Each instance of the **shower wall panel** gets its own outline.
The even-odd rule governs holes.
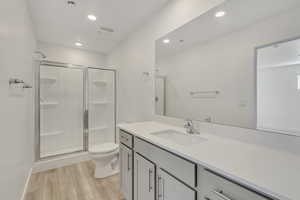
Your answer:
[[[89,147],[100,144],[108,142],[115,142],[115,76],[114,71],[88,68],[88,94],[89,122]]]

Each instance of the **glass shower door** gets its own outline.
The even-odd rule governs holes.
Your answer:
[[[89,121],[88,125],[89,129],[88,142],[89,148],[93,146],[109,142],[115,143],[115,72],[111,70],[107,70],[91,68],[88,68],[88,101],[89,115],[88,117]]]
[[[40,140],[40,158],[41,158],[75,152],[84,150],[84,140],[83,133],[84,129],[83,122],[84,100],[84,70],[80,68],[73,68],[48,65],[41,65],[40,68]]]

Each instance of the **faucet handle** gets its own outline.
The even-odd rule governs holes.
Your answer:
[[[191,119],[187,118],[186,120],[185,118],[185,123],[184,127],[189,127],[193,126],[193,121]]]

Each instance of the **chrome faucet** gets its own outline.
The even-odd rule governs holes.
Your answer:
[[[187,119],[184,121],[186,121],[184,125],[184,129],[185,128],[187,133],[190,134],[198,134],[199,132],[194,128],[193,121],[191,119]]]

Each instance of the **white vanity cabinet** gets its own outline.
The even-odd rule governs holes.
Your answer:
[[[134,165],[135,171],[134,175],[135,187],[134,186],[135,200],[154,200],[156,195],[156,200],[196,200],[196,190],[192,189],[196,184],[196,164],[195,164],[169,152],[162,149],[143,140],[136,137],[135,136],[134,141],[135,160]],[[154,170],[156,168],[157,169],[155,179],[149,171],[150,170]],[[151,181],[155,181],[156,185],[156,192],[151,188],[155,185]]]
[[[133,166],[132,161],[133,157],[133,153],[131,149],[122,144],[120,144],[120,160],[121,186],[121,190],[125,199],[128,200],[133,200],[133,194],[132,196],[133,190]]]
[[[196,191],[192,189],[162,169],[158,169],[157,172],[157,200],[196,200]]]
[[[134,155],[134,200],[155,200],[155,165],[141,156],[136,153]]]
[[[121,170],[122,190],[126,200],[213,200],[279,200],[273,198],[267,197],[260,192],[257,192],[247,188],[216,173],[183,157],[178,155],[138,137],[132,135],[123,131],[120,131],[121,150],[120,154],[121,160]],[[131,157],[134,153],[134,159]]]

